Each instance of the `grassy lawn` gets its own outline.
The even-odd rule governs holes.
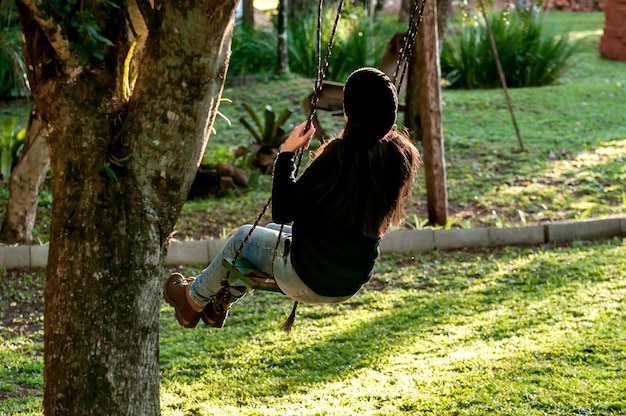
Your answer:
[[[377,266],[374,280],[350,301],[340,305],[301,305],[293,332],[288,336],[278,329],[290,310],[291,301],[275,293],[259,292],[236,303],[224,329],[184,329],[176,325],[171,307],[162,307],[160,355],[163,415],[486,415],[626,415],[626,271],[626,240],[615,239],[592,244],[578,243],[566,247],[512,248],[490,251],[424,253],[413,257],[384,257]],[[4,322],[0,335],[0,414],[33,415],[40,411],[42,388],[42,317],[38,311],[43,277],[39,274],[8,275],[0,292],[0,312],[6,318],[16,307],[23,313],[12,323]]]

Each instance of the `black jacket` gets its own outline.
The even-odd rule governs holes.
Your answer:
[[[275,163],[272,193],[272,213],[273,221],[279,223],[288,223],[293,221],[293,229],[291,249],[291,262],[300,279],[314,292],[322,296],[347,296],[355,293],[370,279],[375,262],[379,255],[379,239],[366,238],[357,227],[348,225],[337,218],[325,202],[325,198],[342,196],[342,182],[338,180],[342,163],[339,146],[329,146],[311,164],[296,182],[295,175],[295,153],[291,152],[280,153]]]

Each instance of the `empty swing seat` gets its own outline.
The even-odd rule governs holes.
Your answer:
[[[247,260],[243,258],[238,258],[234,264],[232,258],[224,258],[222,261],[222,265],[234,276],[243,281],[248,287],[252,289],[277,292],[282,293],[275,280],[273,277],[257,269]]]

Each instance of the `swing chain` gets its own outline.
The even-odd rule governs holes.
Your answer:
[[[419,0],[415,0],[415,4],[411,11],[409,19],[409,26],[404,37],[404,42],[394,75],[392,80],[395,86],[399,89],[403,82],[406,71],[413,53],[413,46],[416,38],[419,32],[419,26],[422,21],[426,0],[421,0],[421,7]],[[400,71],[400,78],[398,83],[398,77]],[[416,13],[418,17],[416,21]]]
[[[319,0],[318,11],[317,44],[317,70],[314,93],[311,99],[312,111],[307,121],[304,131],[308,131],[312,123],[312,120],[315,114],[315,109],[323,85],[323,81],[328,67],[332,49],[344,0],[340,0],[324,60],[324,64],[322,67],[321,50],[323,0]],[[226,311],[230,302],[230,285],[229,283],[230,271],[227,271],[221,282],[222,287],[214,297],[213,304]],[[249,231],[240,244],[236,251],[232,261],[234,264],[241,254],[246,243],[262,219],[271,204],[272,198],[270,196]],[[301,147],[297,152],[296,176],[297,176],[301,163],[304,151]],[[284,227],[284,223],[280,229],[273,257],[275,260],[276,253]]]
[[[303,132],[309,131],[316,112],[316,108],[328,68],[337,29],[344,3],[344,0],[339,0],[337,11],[322,66],[321,51],[323,0],[319,0],[318,5],[316,46],[317,58],[317,70],[314,91],[311,98],[311,111]],[[404,44],[393,77],[393,82],[399,88],[402,84],[407,67],[412,54],[412,45],[418,33],[424,10],[426,0],[422,0],[420,9],[419,0],[415,0],[415,5],[411,12],[409,27],[404,38]],[[227,271],[221,282],[221,289],[214,295],[213,304],[218,311],[226,311],[230,308],[231,298],[229,279],[231,271]],[[237,249],[232,260],[234,264],[241,254],[246,243],[264,216],[272,201],[272,197],[270,196],[250,229]],[[296,300],[289,317],[282,328],[287,332],[290,330],[298,303]],[[299,148],[296,155],[297,159],[295,175],[298,175],[304,152],[304,148]],[[281,224],[272,260],[273,265],[285,224]],[[400,82],[397,84],[397,77],[401,67]],[[419,10],[418,19],[414,19]]]
[[[323,87],[323,82],[327,72],[337,29],[344,3],[344,0],[339,0],[337,11],[325,55],[323,67],[321,58],[322,54],[321,46],[322,34],[322,24],[323,0],[320,0],[318,4],[317,27],[316,43],[317,61],[317,69],[316,80],[314,88],[314,92],[311,98],[311,112],[309,115],[304,131],[308,131],[311,125],[316,112],[316,108],[320,93]]]

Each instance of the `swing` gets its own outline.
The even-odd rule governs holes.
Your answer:
[[[265,214],[271,203],[271,195],[232,258],[224,258],[221,263],[227,271],[221,282],[222,287],[216,294],[213,300],[215,306],[226,311],[230,306],[230,288],[229,279],[231,275],[245,283],[248,288],[259,290],[283,293],[278,286],[274,277],[257,269],[248,260],[239,257],[247,241]],[[323,68],[321,57],[322,16],[323,0],[319,0],[317,22],[317,71],[314,91],[311,97],[311,110],[305,128],[305,132],[310,128],[314,118],[317,104],[329,63],[332,48],[344,0],[339,0],[338,7],[327,48]],[[400,56],[398,60],[396,69],[391,80],[398,89],[402,83],[411,56],[413,43],[418,33],[419,25],[422,19],[425,4],[426,0],[422,0],[421,4],[416,0],[410,15],[409,24]],[[293,309],[283,326],[283,330],[289,332],[295,318],[295,314],[299,301],[294,301]],[[304,151],[301,147],[297,152],[296,177],[299,170]],[[280,228],[273,254],[275,258],[282,234],[284,225],[283,223]]]
[[[283,293],[278,286],[273,276],[267,274],[255,268],[249,261],[244,258],[239,258],[235,261],[231,258],[223,258],[222,264],[230,274],[242,281],[251,289],[270,291]]]

